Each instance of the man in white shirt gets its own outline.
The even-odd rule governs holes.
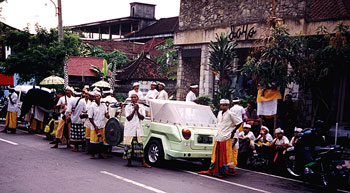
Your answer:
[[[281,128],[277,128],[275,131],[277,137],[275,138],[271,144],[274,148],[274,152],[273,156],[274,158],[273,163],[277,166],[281,164],[284,164],[283,159],[283,151],[287,149],[289,146],[289,141],[287,137],[285,135],[284,137],[284,132]]]
[[[160,83],[159,86],[159,94],[157,98],[157,99],[164,100],[168,100],[168,93],[164,90],[165,86],[165,85],[164,83]]]
[[[198,85],[192,85],[190,86],[190,90],[189,92],[186,96],[186,102],[195,102],[195,103],[197,102],[197,98],[195,93],[197,93],[198,89]]]
[[[85,130],[85,138],[86,142],[87,152],[89,152],[90,136],[90,132],[91,124],[89,119],[88,118],[88,113],[94,97],[94,93],[91,91],[85,91],[84,98],[83,102],[84,101],[86,105],[86,111],[82,113],[84,118],[83,118]]]
[[[68,105],[70,102],[74,97],[72,96],[74,91],[73,87],[67,86],[65,90],[66,95],[61,97],[56,105],[60,111],[61,115],[59,117],[59,123],[57,128],[56,133],[55,145],[50,148],[58,148],[58,144],[61,140],[64,134],[65,138],[66,136],[67,144],[67,148],[70,148],[69,139],[69,132],[71,123],[67,120],[65,114],[68,107]]]
[[[294,135],[291,140],[289,144],[289,146],[294,146],[295,144],[298,140],[298,135],[302,132],[302,128],[299,128],[295,127],[294,131]]]
[[[146,99],[155,99],[157,98],[159,93],[156,89],[157,84],[156,82],[152,82],[151,85],[151,89],[147,92],[146,97]]]
[[[130,99],[132,94],[137,94],[140,100],[141,99],[143,98],[143,94],[139,89],[139,85],[141,85],[137,82],[133,83],[133,89],[129,91],[128,96]]]
[[[269,129],[265,126],[261,126],[260,133],[258,137],[256,138],[255,143],[257,143],[258,146],[267,145],[267,146],[271,145],[272,141],[273,141],[273,137],[269,134]]]
[[[96,91],[94,93],[94,102],[92,103],[88,112],[88,116],[91,124],[90,137],[91,155],[90,159],[95,159],[95,154],[99,154],[100,159],[101,158],[106,158],[106,157],[102,155],[103,151],[103,143],[105,143],[105,134],[104,130],[105,126],[105,118],[109,119],[109,113],[107,107],[102,103],[101,102],[101,93]]]
[[[84,99],[80,97],[82,93],[75,92],[76,97],[75,97],[69,101],[67,110],[65,114],[67,116],[67,120],[70,120],[71,124],[70,131],[70,141],[74,146],[75,147],[71,150],[77,153],[78,149],[78,146],[81,145],[83,146],[83,151],[85,151],[85,129],[83,124],[84,120],[79,117],[82,113],[87,111],[86,103],[85,103]]]
[[[217,122],[217,126],[218,131],[216,136],[216,140],[213,148],[210,167],[208,171],[202,171],[198,173],[200,174],[213,175],[220,178],[229,175],[235,175],[235,168],[233,152],[232,145],[232,139],[242,122],[237,116],[237,115],[229,111],[229,100],[225,99],[220,99],[220,107],[221,111],[218,113]],[[224,157],[226,157],[222,160],[219,160]]]
[[[245,112],[245,110],[240,104],[239,106],[240,102],[240,99],[237,97],[232,100],[233,104],[233,107],[230,108],[230,111],[234,112],[240,119],[241,117],[241,120],[243,120]]]
[[[132,94],[131,97],[131,101],[132,103],[127,105],[125,108],[125,113],[126,119],[124,131],[124,150],[123,159],[127,159],[128,161],[127,166],[131,166],[131,161],[132,157],[138,158],[142,158],[143,159],[142,164],[144,167],[151,167],[145,162],[143,149],[142,136],[144,136],[144,134],[143,129],[141,125],[141,121],[145,118],[145,110],[142,105],[137,104],[139,98],[137,94]]]
[[[9,93],[8,100],[8,104],[6,117],[5,126],[4,130],[0,131],[7,133],[7,130],[10,130],[12,134],[13,133],[16,133],[17,123],[17,104],[18,96],[15,91],[14,88],[15,87],[9,87],[10,95]]]

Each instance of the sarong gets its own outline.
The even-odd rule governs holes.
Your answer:
[[[90,139],[90,128],[85,128],[85,137],[86,139]]]
[[[6,128],[12,129],[16,129],[17,127],[17,112],[7,112],[6,117],[5,124],[5,128],[8,127]]]
[[[36,120],[38,119],[33,118],[31,122],[30,126],[29,126],[32,131],[36,131],[38,130],[40,131],[44,129],[44,125],[43,122]]]
[[[137,139],[137,137],[133,137],[131,144],[132,145],[124,145],[124,150],[123,159],[129,159],[133,157],[136,158],[143,158],[144,156],[143,143],[139,143]]]
[[[59,121],[56,132],[56,138],[61,139],[62,139],[64,132],[65,128],[65,124],[67,128],[66,128],[68,131],[68,137],[69,135],[71,125],[70,121],[67,125],[65,122],[65,120],[59,120]]]
[[[98,129],[98,133],[102,134],[101,135],[99,138],[98,135],[95,131],[96,130],[90,130],[90,143],[102,143],[104,140],[104,133],[103,135],[104,131],[104,128],[100,128],[102,129]]]
[[[232,146],[232,139],[228,139],[230,140],[222,141],[223,142],[216,141],[214,145],[212,153],[211,162],[208,172],[214,175],[219,175],[234,174],[235,169],[234,165],[234,156]]]
[[[70,140],[73,141],[85,141],[85,129],[83,125],[84,124],[76,124],[72,123],[70,129]]]

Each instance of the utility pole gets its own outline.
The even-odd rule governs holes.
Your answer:
[[[58,17],[58,32],[59,40],[60,42],[63,38],[63,29],[62,14],[62,7],[61,0],[57,0],[58,5],[57,9]]]

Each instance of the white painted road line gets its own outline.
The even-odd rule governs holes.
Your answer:
[[[269,174],[261,172],[251,170],[240,168],[237,167],[237,170],[247,171],[250,172],[263,175],[276,178],[287,180],[295,182],[304,183],[303,181],[298,180],[290,178],[288,178],[280,176]]]
[[[257,192],[270,193],[272,193],[264,190],[263,190],[248,186],[232,182],[224,180],[209,176],[203,175],[199,175],[199,174],[195,172],[187,171],[184,170],[184,172],[185,172],[199,176],[207,178],[221,182],[233,185],[247,189],[252,190]]]
[[[14,145],[18,145],[19,144],[8,140],[7,140],[0,138],[0,142],[1,141]]]
[[[167,193],[163,191],[149,186],[143,184],[126,178],[116,175],[112,173],[110,173],[106,171],[100,171],[100,173],[105,174],[124,181],[135,185],[154,192],[159,193]]]
[[[34,135],[44,138],[47,137],[45,135],[37,134]]]

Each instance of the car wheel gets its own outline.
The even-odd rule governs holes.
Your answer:
[[[147,163],[153,166],[159,166],[164,160],[164,153],[162,145],[160,140],[153,139],[147,144],[145,154],[145,158]]]

